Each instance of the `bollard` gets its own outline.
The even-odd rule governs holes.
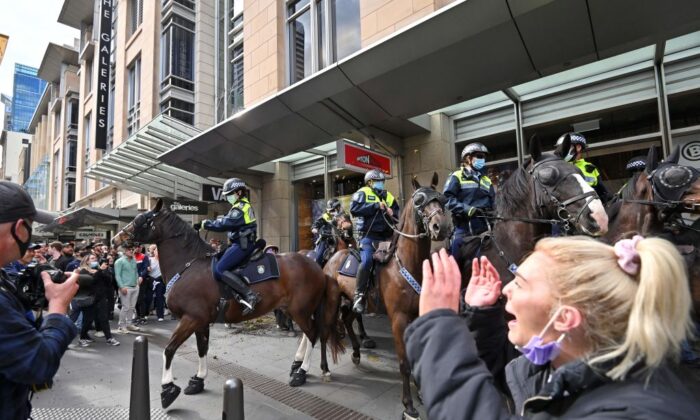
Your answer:
[[[243,386],[242,381],[237,378],[226,380],[224,387],[224,396],[222,420],[244,420]]]
[[[148,357],[148,341],[146,337],[142,336],[138,336],[135,340],[134,345],[132,365],[131,387],[129,417],[129,420],[150,420],[150,395],[149,380]]]

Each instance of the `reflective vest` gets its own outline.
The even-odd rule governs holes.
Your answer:
[[[585,181],[592,187],[597,186],[600,174],[597,168],[592,164],[588,162],[583,159],[579,159],[574,162],[574,164],[582,173]]]
[[[329,212],[324,212],[322,215],[323,220],[329,223],[332,223],[333,218],[330,214]]]
[[[465,177],[464,171],[461,169],[452,173],[459,181],[461,189],[473,189],[479,187],[484,190],[488,193],[492,185],[492,182],[488,176],[484,175],[480,176],[479,184],[477,187],[477,182],[473,179]]]
[[[234,206],[234,208],[238,208],[243,214],[244,220],[245,225],[249,225],[257,222],[255,217],[253,208],[247,198],[243,198],[237,202]]]
[[[387,207],[392,207],[394,203],[395,199],[391,193],[387,191],[387,197],[385,201],[381,200],[379,196],[375,193],[373,189],[367,186],[364,186],[358,191],[362,191],[365,195],[365,201],[368,203],[373,203],[384,202]]]

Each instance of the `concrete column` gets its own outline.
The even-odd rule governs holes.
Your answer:
[[[289,164],[277,161],[275,174],[263,177],[261,199],[261,207],[262,211],[259,220],[263,237],[270,245],[278,245],[283,253],[290,251],[290,227],[291,223],[290,212],[293,201],[293,190],[291,182],[291,168]]]
[[[431,115],[431,132],[426,134],[404,139],[402,183],[405,195],[404,199],[408,199],[413,190],[411,180],[413,176],[417,176],[419,182],[423,185],[429,185],[433,172],[437,171],[440,184],[437,189],[442,190],[442,185],[449,174],[455,170],[454,154],[450,131],[449,118],[443,114]]]

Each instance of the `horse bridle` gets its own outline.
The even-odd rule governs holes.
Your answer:
[[[557,207],[556,216],[558,218],[563,230],[568,233],[571,228],[571,224],[577,225],[584,211],[592,201],[598,198],[597,193],[593,190],[576,195],[564,201],[559,200],[552,192],[563,182],[570,176],[577,175],[573,173],[568,174],[560,179],[551,187],[551,192],[548,188],[539,178],[539,171],[535,170],[545,163],[559,160],[559,158],[549,158],[535,163],[527,172],[532,176],[535,187],[535,201],[537,206],[543,207],[547,206],[547,199]],[[573,219],[567,208],[570,205],[581,200],[586,200],[584,204]],[[583,226],[580,227],[589,234]],[[554,168],[558,172],[558,168]]]
[[[392,230],[398,234],[407,238],[421,238],[428,237],[430,219],[437,214],[444,214],[445,197],[437,191],[431,188],[422,187],[414,191],[411,197],[416,223],[423,225],[423,231],[417,235],[405,233],[398,229],[387,219],[385,214],[383,214],[385,220]],[[440,207],[432,211],[426,215],[424,212],[427,205],[435,201],[440,202]]]
[[[693,211],[696,204],[687,204],[681,200],[676,200],[667,198],[661,188],[672,189],[677,189],[683,187],[689,187],[698,177],[699,173],[696,169],[681,165],[669,165],[655,169],[645,177],[651,185],[654,200],[623,199],[624,202],[637,204],[648,205],[665,209],[672,208],[681,205],[686,210]],[[671,168],[675,168],[684,170],[687,176],[680,184],[670,184],[663,179],[663,174]],[[657,179],[662,185],[661,187],[656,184]]]

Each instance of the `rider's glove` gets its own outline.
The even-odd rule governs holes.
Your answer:
[[[317,233],[318,235],[318,229],[314,228],[311,230],[312,234],[316,235]]]

